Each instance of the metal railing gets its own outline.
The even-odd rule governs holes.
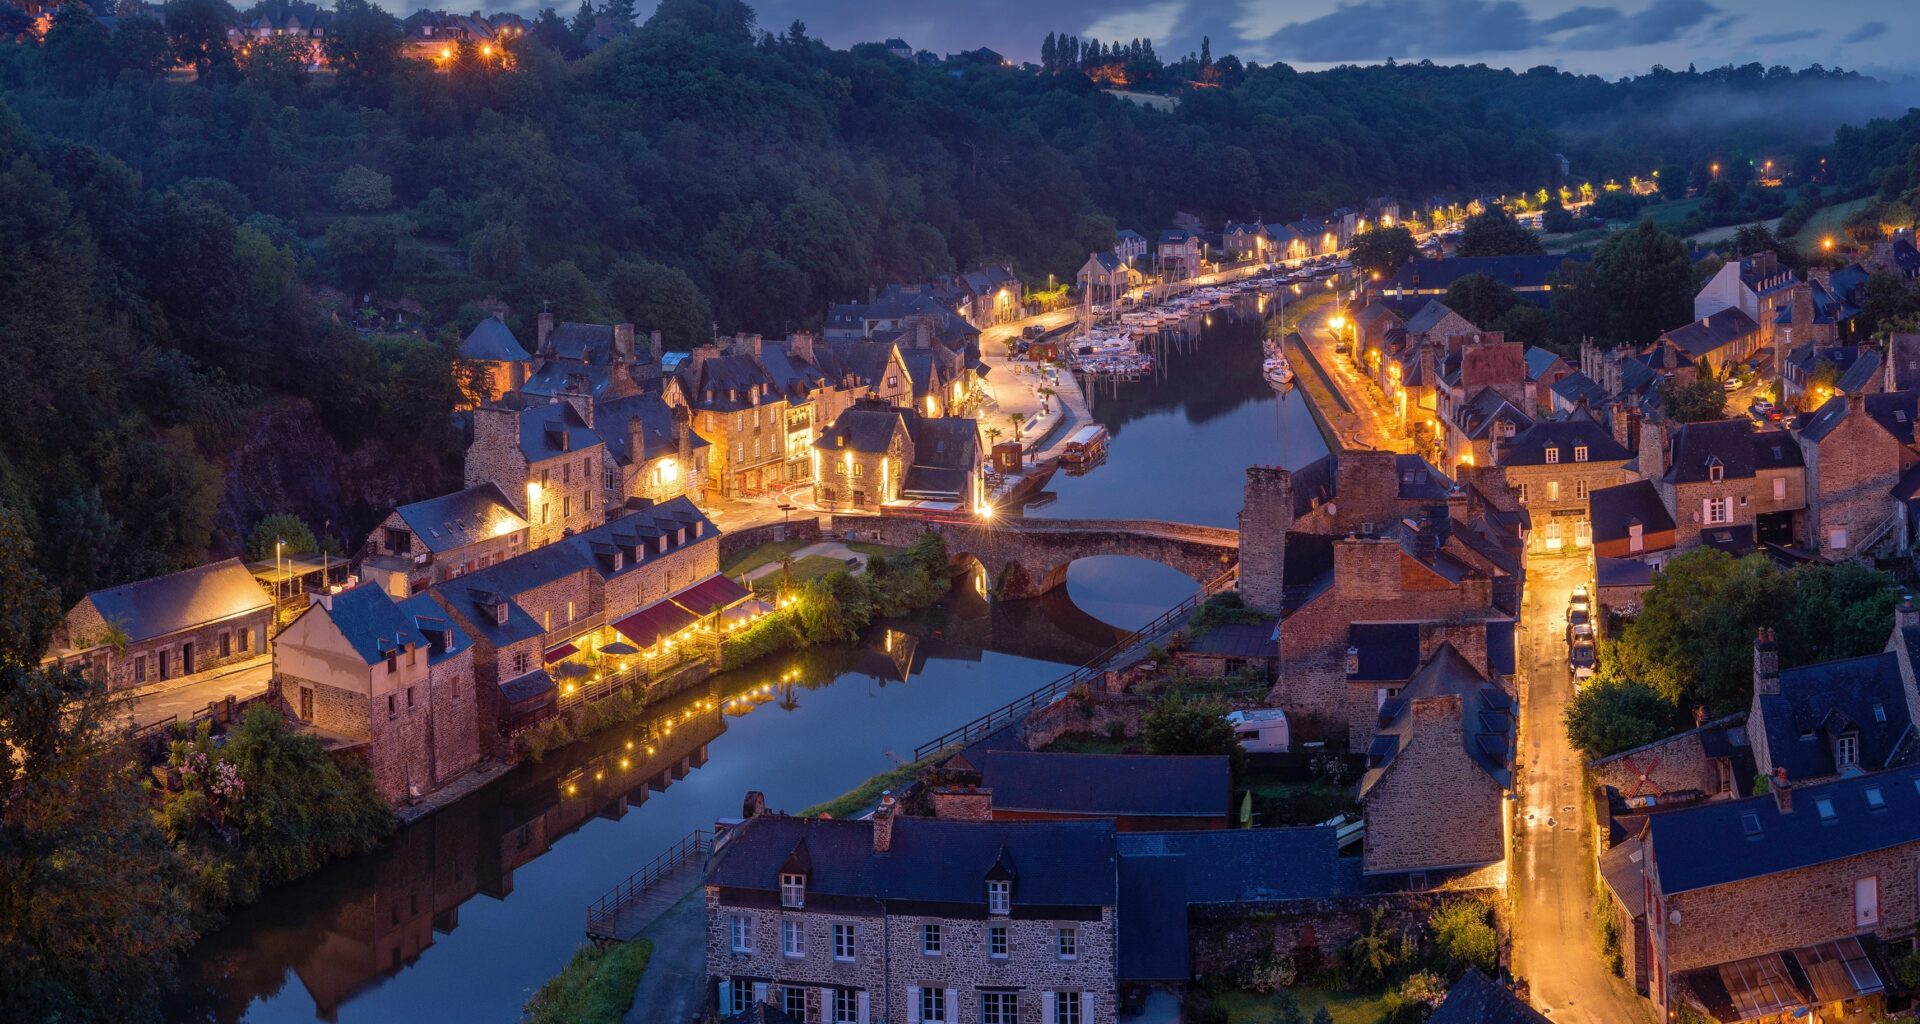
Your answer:
[[[950,746],[970,743],[1018,721],[1028,714],[1053,703],[1079,685],[1097,679],[1117,661],[1139,654],[1186,622],[1197,608],[1209,598],[1233,587],[1237,578],[1237,567],[1233,567],[1209,582],[1202,588],[1139,629],[1129,633],[1079,667],[1033,691],[914,748],[913,760],[918,761]]]
[[[616,924],[620,912],[652,886],[660,882],[681,868],[704,858],[713,851],[713,834],[705,830],[696,829],[662,854],[620,883],[587,908],[586,934],[593,939],[617,939]]]

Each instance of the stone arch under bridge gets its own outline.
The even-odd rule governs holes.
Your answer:
[[[1136,557],[1166,565],[1205,585],[1238,562],[1240,533],[1234,529],[1149,520],[1061,519],[1018,518],[957,522],[899,516],[834,516],[832,528],[843,537],[905,547],[930,531],[942,535],[950,557],[969,556],[981,562],[1001,599],[1032,598],[1065,584],[1069,565],[1082,558],[1113,555]]]

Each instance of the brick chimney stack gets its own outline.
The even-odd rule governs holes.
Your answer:
[[[674,442],[677,449],[680,475],[680,479],[689,481],[686,486],[691,489],[691,481],[687,479],[692,470],[692,432],[690,426],[691,410],[683,405],[677,405],[672,408]]]
[[[651,362],[657,366],[661,365],[663,358],[663,344],[661,330],[652,330],[649,336]]]
[[[872,849],[877,853],[885,853],[890,851],[892,830],[897,809],[897,802],[891,790],[882,792],[880,803],[873,815]]]
[[[791,334],[789,338],[789,351],[795,357],[808,364],[813,364],[815,360],[814,348],[816,339],[812,333],[803,331]]]
[[[614,361],[620,364],[629,364],[635,359],[635,329],[632,323],[621,323],[613,326],[612,333],[612,342]]]
[[[536,351],[542,354],[552,354],[549,345],[549,339],[554,327],[554,318],[550,310],[544,310],[538,315],[537,328]]]
[[[1770,782],[1770,790],[1775,799],[1778,810],[1783,815],[1792,813],[1792,791],[1793,787],[1784,768],[1775,767]]]
[[[1756,695],[1779,695],[1779,658],[1773,630],[1762,627],[1757,633],[1753,650],[1753,682]]]

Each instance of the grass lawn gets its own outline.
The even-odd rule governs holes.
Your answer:
[[[722,563],[721,573],[734,576],[780,558],[809,545],[809,541],[790,539],[763,544],[738,553]]]
[[[1640,217],[1651,217],[1661,228],[1672,231],[1677,229],[1681,222],[1698,211],[1703,201],[1702,196],[1679,200],[1659,203],[1644,208],[1641,212]]]
[[[816,817],[823,813],[835,818],[849,818],[876,804],[882,791],[899,788],[916,777],[919,771],[952,752],[956,748],[948,747],[937,751],[918,761],[902,765],[873,777],[855,788],[832,800],[806,808],[798,816],[805,818]]]
[[[1749,226],[1751,222],[1743,222],[1738,224],[1726,225],[1709,229],[1688,237],[1688,241],[1702,245],[1710,245],[1731,239],[1743,228]],[[1781,218],[1771,218],[1757,223],[1772,232],[1778,225]]]
[[[1817,253],[1820,240],[1829,235],[1837,238],[1841,235],[1845,219],[1874,200],[1872,196],[1820,208],[1808,221],[1801,231],[1790,240],[1801,253]]]
[[[546,982],[526,1004],[524,1019],[532,1024],[616,1024],[633,1004],[636,988],[647,967],[653,947],[649,940],[637,940],[600,947],[583,944],[560,974]]]
[[[1336,1024],[1374,1024],[1385,1011],[1385,993],[1362,993],[1328,992],[1302,985],[1290,990],[1303,1013],[1309,1018],[1322,1007],[1326,1008]],[[1221,993],[1216,1002],[1226,1010],[1231,1024],[1268,1024],[1274,1014],[1270,995],[1236,991]]]
[[[1551,234],[1545,234],[1540,237],[1543,248],[1549,253],[1557,254],[1570,252],[1577,247],[1593,245],[1605,240],[1612,232],[1607,228],[1592,228],[1575,232]]]
[[[852,572],[852,568],[842,559],[825,556],[808,556],[795,560],[789,568],[788,579],[796,586],[829,575],[835,570],[844,569]],[[759,578],[753,585],[755,590],[764,592],[777,590],[781,583],[781,572],[775,571]]]
[[[1138,739],[1114,739],[1102,734],[1079,732],[1065,733],[1043,749],[1049,752],[1058,752],[1092,754],[1128,754],[1144,752]]]

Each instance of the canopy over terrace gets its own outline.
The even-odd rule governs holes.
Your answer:
[[[748,605],[752,592],[739,583],[723,575],[716,575],[693,585],[614,622],[613,628],[651,659],[699,630],[704,617],[717,612],[731,626],[742,617],[733,613]]]
[[[1858,936],[1684,972],[1675,978],[1688,999],[1720,1022],[1770,1021],[1801,1016],[1797,1011],[1878,996],[1886,992],[1885,972]]]

